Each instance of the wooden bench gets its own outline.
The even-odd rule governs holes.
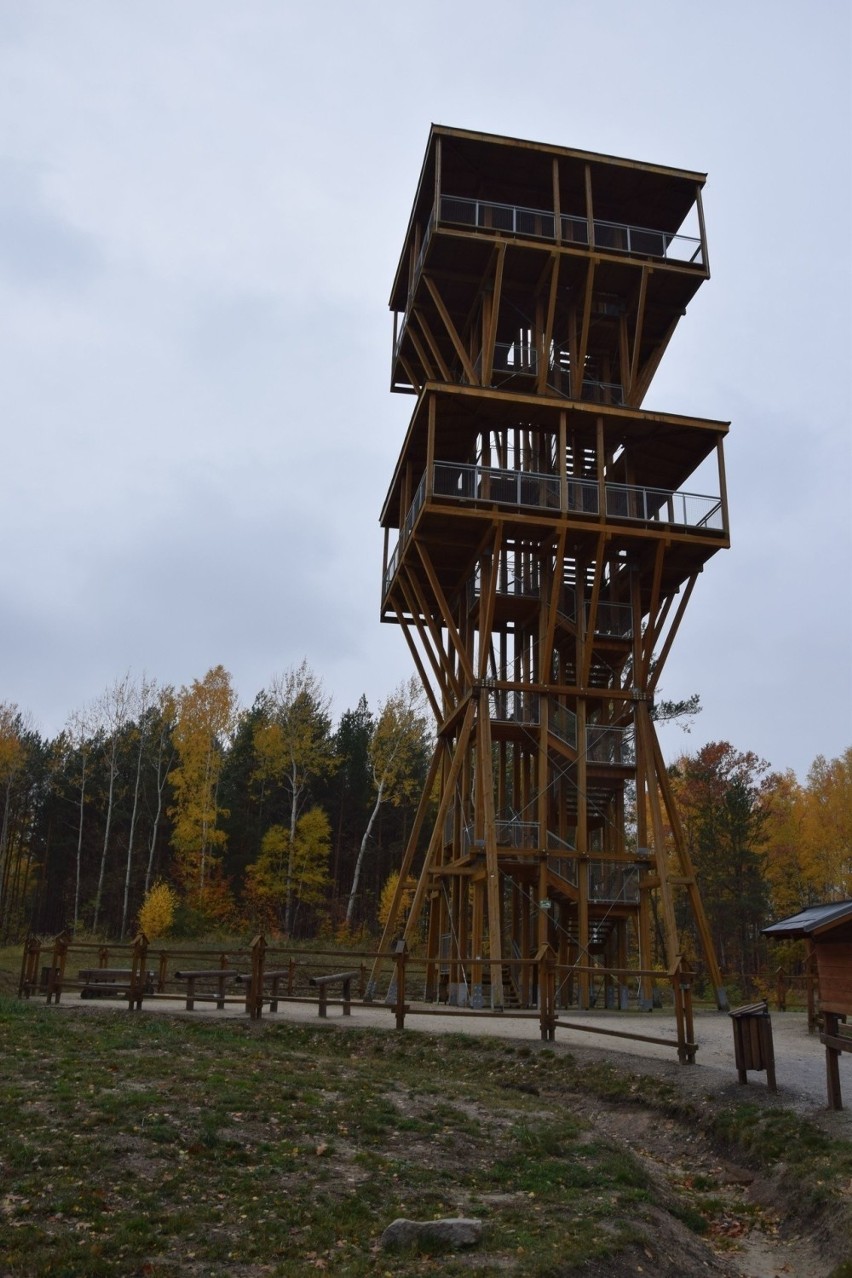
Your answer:
[[[226,968],[209,968],[190,971],[178,971],[173,974],[177,981],[187,981],[186,1002],[186,1010],[193,1010],[196,1001],[214,1001],[218,1010],[225,1009],[225,986],[228,981],[242,979],[241,974]],[[202,982],[202,991],[197,991],[196,986],[198,982]]]
[[[360,973],[356,970],[347,972],[311,977],[309,981],[310,986],[317,988],[319,992],[318,1015],[323,1018],[327,1016],[328,994],[328,987],[335,983],[340,983],[342,988],[342,1003],[343,1015],[347,1016],[351,1015],[351,980],[359,978]]]
[[[78,971],[78,981],[83,985],[80,994],[81,998],[132,998],[137,1007],[141,1006],[143,994],[154,994],[154,972],[148,971],[137,975],[137,983],[134,988],[132,969],[97,967]]]

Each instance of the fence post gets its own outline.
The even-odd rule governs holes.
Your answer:
[[[29,998],[31,993],[38,988],[38,972],[41,950],[41,944],[37,937],[31,935],[27,939],[24,948],[18,992],[18,997]]]
[[[263,934],[258,934],[251,943],[251,977],[246,1002],[246,1010],[252,1020],[258,1020],[262,1018],[263,1002],[263,983],[266,943]]]
[[[395,955],[396,975],[396,993],[395,1010],[396,1026],[397,1030],[403,1031],[406,1011],[405,996],[405,973],[407,957],[407,947],[404,939],[396,943]]]
[[[162,993],[165,989],[167,977],[168,951],[162,950],[159,957],[157,992]]]
[[[677,1030],[678,1058],[681,1064],[695,1064],[694,1030],[690,974],[684,969],[683,956],[679,955],[676,963],[670,973],[672,981]]]
[[[128,1010],[141,1009],[147,974],[146,969],[147,961],[148,939],[144,932],[140,931],[133,942],[130,985],[128,993]]]
[[[535,955],[539,970],[538,978],[540,1022],[541,1041],[555,1041],[556,1016],[555,1012],[556,958],[555,952],[549,944],[543,944]]]
[[[786,997],[788,985],[782,966],[779,966],[776,973],[776,1002],[777,1010],[782,1011],[786,1011]]]
[[[54,942],[51,967],[48,976],[46,1001],[49,1005],[53,998],[57,1005],[60,1000],[70,938],[67,931],[63,931],[55,938]]]

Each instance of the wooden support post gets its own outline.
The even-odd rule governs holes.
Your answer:
[[[70,937],[68,931],[63,931],[54,940],[52,960],[47,982],[46,1002],[50,1004],[52,1000],[58,1005],[61,995]]]
[[[258,1020],[262,1018],[264,973],[266,944],[263,934],[258,934],[251,943],[251,976],[246,1001],[246,1011],[252,1020]]]
[[[405,1000],[406,990],[405,986],[406,974],[407,948],[404,940],[397,943],[395,955],[396,981],[395,1020],[396,1029],[400,1031],[404,1029],[405,1016],[407,1009]]]
[[[539,1011],[541,1041],[554,1041],[556,1024],[555,997],[556,969],[556,957],[551,945],[541,945],[536,955],[538,967]]]
[[[141,1010],[143,997],[147,976],[147,963],[148,939],[144,932],[140,931],[134,940],[132,950],[130,985],[128,991],[128,1010]]]

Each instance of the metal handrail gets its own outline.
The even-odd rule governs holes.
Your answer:
[[[474,500],[493,505],[509,505],[549,510],[562,509],[561,482],[558,476],[535,472],[496,468],[464,463],[434,462],[434,496],[443,499]],[[666,524],[713,531],[725,531],[721,498],[710,495],[622,484],[606,483],[605,488],[607,518]],[[596,480],[569,477],[567,481],[567,512],[589,516],[599,516],[600,487]],[[398,568],[400,556],[426,498],[426,476],[424,472],[407,514],[397,543],[389,560],[385,580],[386,592]]]
[[[440,199],[439,222],[504,233],[519,237],[554,241],[556,237],[556,216],[552,211],[452,195],[442,195]],[[700,238],[657,229],[596,219],[591,223],[593,247],[639,256],[652,257],[682,265],[703,265],[703,245]],[[562,242],[589,247],[589,222],[586,218],[563,213],[560,217],[560,237]]]

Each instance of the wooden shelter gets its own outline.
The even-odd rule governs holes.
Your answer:
[[[764,934],[778,940],[807,940],[809,949],[809,958],[816,968],[819,1011],[822,1021],[821,1040],[825,1046],[828,1099],[831,1108],[842,1109],[839,1069],[840,1052],[852,1052],[852,1037],[841,1025],[852,1013],[852,900],[809,907],[764,929]]]
[[[728,423],[642,409],[647,390],[679,320],[709,271],[701,197],[704,174],[433,125],[390,299],[394,322],[391,388],[416,400],[381,516],[385,533],[381,617],[402,630],[434,711],[438,740],[381,949],[402,931],[410,942],[424,925],[428,960],[425,996],[476,1007],[535,1002],[535,955],[547,944],[557,954],[558,999],[590,1005],[596,965],[621,973],[623,1002],[629,967],[651,968],[652,895],[656,895],[668,967],[678,962],[677,897],[691,909],[720,1006],[726,1005],[718,966],[654,726],[654,689],[704,563],[729,543],[723,448]],[[419,871],[418,886],[403,930],[398,913],[406,877]],[[441,795],[430,828],[424,829],[435,789]],[[640,994],[651,1004],[647,975]]]

